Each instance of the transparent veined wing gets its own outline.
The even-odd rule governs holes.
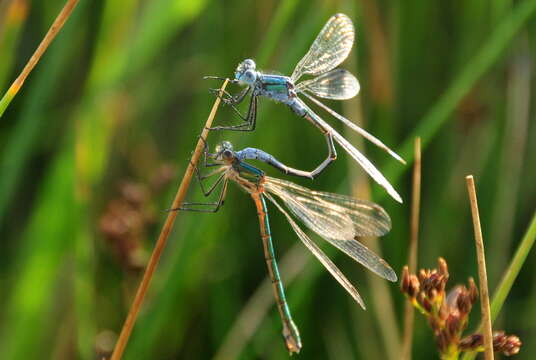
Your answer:
[[[290,211],[294,215],[308,227],[334,246],[370,270],[382,277],[391,281],[397,281],[396,274],[386,262],[354,238],[360,236],[382,236],[391,229],[391,222],[387,213],[379,206],[369,201],[359,200],[346,196],[323,192],[314,191],[284,180],[266,177],[265,190],[279,197]]]
[[[344,240],[352,240],[356,237],[371,236],[383,236],[391,230],[391,220],[383,208],[372,202],[358,199],[348,196],[312,190],[282,179],[266,177],[265,189],[269,192],[275,194],[287,203],[293,206],[293,213],[305,222],[310,223],[310,228],[323,237]]]
[[[306,54],[300,61],[294,70],[291,78],[295,83],[303,74],[318,75],[333,69],[345,60],[351,50],[354,40],[355,34],[353,25],[351,19],[347,16],[343,14],[336,14],[330,18],[315,40]]]
[[[302,242],[308,249],[344,288],[364,310],[366,309],[365,305],[359,293],[351,283],[330,259],[303,231],[292,218],[274,198],[266,193],[264,195],[282,212],[291,226]]]
[[[315,78],[301,82],[296,85],[296,92],[302,92],[307,91],[318,97],[337,100],[343,100],[352,98],[358,94],[360,87],[358,80],[348,71],[344,69],[334,69]]]
[[[317,105],[326,111],[331,115],[342,122],[347,126],[361,135],[386,152],[404,165],[407,162],[402,158],[395,152],[392,150],[380,140],[371,134],[348,119],[333,110],[321,102],[317,99],[305,92],[300,92],[305,96]]]
[[[307,112],[306,116],[310,116],[315,124],[332,134],[334,139],[375,181],[387,191],[389,195],[402,204],[402,199],[393,187],[378,169],[357,149],[351,144],[340,134],[321,118],[308,107],[303,101],[301,101],[301,105]]]

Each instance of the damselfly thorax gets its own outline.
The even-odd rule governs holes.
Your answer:
[[[255,84],[254,96],[263,96],[273,100],[287,105],[298,115],[302,117],[306,114],[306,110],[298,99],[294,84],[290,77],[281,75],[264,74],[260,72],[257,72],[257,80]]]

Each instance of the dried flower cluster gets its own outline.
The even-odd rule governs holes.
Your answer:
[[[493,334],[493,347],[495,352],[501,352],[507,356],[514,355],[518,353],[522,344],[521,340],[517,336],[513,335],[507,335],[502,331],[498,331]],[[459,344],[461,351],[477,351],[483,351],[483,336],[480,334],[472,334],[462,339]]]
[[[412,304],[416,308],[427,318],[428,322],[434,333],[439,351],[442,359],[457,359],[461,351],[483,351],[483,336],[479,334],[473,334],[462,338],[462,334],[467,325],[470,312],[478,297],[478,291],[473,278],[469,279],[468,286],[462,285],[455,286],[448,294],[444,291],[449,278],[447,263],[444,259],[438,258],[438,269],[421,269],[417,275],[409,273],[408,266],[404,267],[401,282],[401,290]],[[521,340],[515,335],[506,336],[504,332],[496,332],[493,337],[494,351],[501,352],[507,356],[517,354],[521,346]]]

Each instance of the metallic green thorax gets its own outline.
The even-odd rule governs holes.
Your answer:
[[[239,173],[241,177],[249,181],[258,185],[261,181],[265,175],[263,171],[251,165],[241,161],[237,160],[233,166]]]

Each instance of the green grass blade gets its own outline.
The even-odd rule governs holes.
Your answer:
[[[493,295],[491,306],[491,315],[492,321],[496,319],[514,282],[522,267],[536,239],[536,213],[535,213],[527,230],[508,268]]]
[[[68,265],[64,261],[72,250],[72,239],[76,229],[76,220],[74,216],[74,161],[72,152],[67,150],[60,154],[53,165],[28,226],[19,239],[21,244],[20,255],[17,264],[18,271],[16,283],[9,293],[6,316],[2,323],[3,335],[0,339],[0,346],[2,350],[2,357],[6,359],[24,359],[47,358],[46,354],[53,350],[49,347],[45,352],[39,345],[45,341],[52,342],[55,326],[53,322],[56,311],[51,313],[50,309],[54,308],[52,299],[55,293],[52,288],[66,281],[67,277],[61,274],[61,270],[68,270]],[[67,300],[63,299],[60,304]]]

